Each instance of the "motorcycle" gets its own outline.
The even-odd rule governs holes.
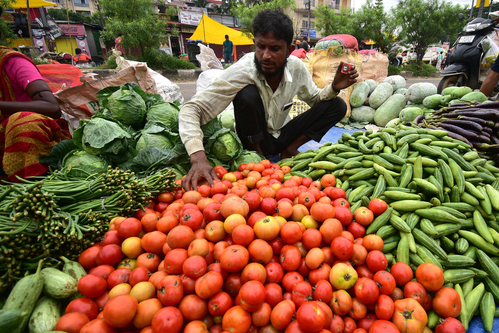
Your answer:
[[[449,66],[444,69],[441,73],[442,78],[438,86],[438,93],[441,93],[446,87],[453,86],[467,86],[473,89],[479,89],[484,80],[487,75],[488,69],[481,69],[482,58],[485,56],[482,46],[482,41],[489,34],[494,31],[495,25],[491,19],[477,18],[466,24],[455,44],[450,57]],[[459,13],[459,19],[464,21],[464,15]]]

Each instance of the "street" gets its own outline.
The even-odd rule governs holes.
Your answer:
[[[181,90],[182,95],[184,98],[185,102],[189,101],[194,95],[196,92],[196,81],[184,81],[180,82],[176,82],[174,83],[178,84]],[[419,82],[429,82],[435,85],[437,87],[441,79],[440,77],[432,77],[430,78],[413,78],[406,80],[407,82],[406,87],[408,87],[413,84]]]

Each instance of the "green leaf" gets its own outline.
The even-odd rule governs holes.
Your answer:
[[[70,138],[69,140],[64,140],[57,143],[52,149],[52,150],[48,155],[40,157],[40,162],[44,164],[48,164],[53,170],[57,170],[62,168],[63,164],[62,163],[65,156],[70,152],[78,148]]]

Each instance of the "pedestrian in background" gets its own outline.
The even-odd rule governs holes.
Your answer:
[[[223,42],[224,52],[224,60],[225,64],[232,63],[233,61],[233,42],[229,40],[229,36],[227,35],[225,35],[225,41]]]
[[[439,70],[441,70],[442,65],[444,57],[443,52],[442,50],[438,55],[437,57],[437,61],[436,68]]]
[[[305,49],[305,51],[309,52],[309,46],[307,37],[304,37],[302,42],[299,44],[299,48],[301,48]]]

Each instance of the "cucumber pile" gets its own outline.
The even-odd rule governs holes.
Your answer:
[[[465,328],[485,301],[495,309],[494,303],[499,303],[499,168],[495,167],[492,161],[482,157],[465,142],[450,137],[447,131],[399,125],[395,128],[386,128],[374,133],[370,130],[343,134],[337,144],[326,144],[316,151],[302,152],[293,158],[281,160],[279,165],[292,167],[290,174],[317,179],[330,172],[337,177],[337,185],[345,190],[353,212],[360,206],[368,206],[370,200],[376,198],[386,201],[390,208],[372,222],[365,233],[380,235],[384,241],[383,251],[391,263],[405,262],[415,270],[423,262],[432,262],[443,269],[447,285],[463,291],[463,303],[468,311],[463,311],[460,318]],[[493,317],[488,307],[483,307],[481,314],[486,328],[491,328]]]

